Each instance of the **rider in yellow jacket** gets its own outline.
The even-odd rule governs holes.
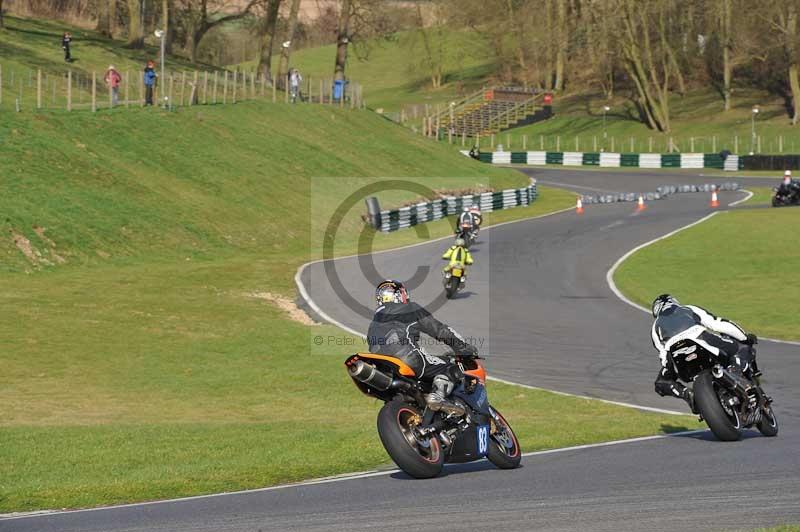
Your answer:
[[[449,260],[449,264],[445,268],[446,273],[454,268],[457,268],[462,270],[461,282],[465,282],[466,272],[464,266],[473,264],[472,256],[466,247],[463,239],[457,238],[453,246],[452,246],[443,254],[442,259]]]

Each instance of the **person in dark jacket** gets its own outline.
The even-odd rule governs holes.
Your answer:
[[[153,102],[154,89],[156,84],[157,74],[155,70],[155,65],[153,61],[149,60],[146,65],[143,75],[143,80],[145,88],[145,104],[152,106]]]
[[[70,47],[71,39],[71,35],[69,32],[65,32],[62,36],[62,49],[64,50],[65,58],[65,62],[72,62]]]
[[[477,349],[466,341],[453,329],[434,318],[431,313],[419,305],[410,301],[410,296],[403,283],[395,280],[385,280],[378,284],[375,293],[377,307],[367,335],[370,352],[393,356],[400,359],[411,367],[420,381],[432,383],[432,392],[425,396],[429,408],[433,410],[451,411],[454,404],[446,398],[464,377],[459,365],[446,358],[425,352],[420,343],[420,334],[424,333],[447,345],[458,355],[467,358],[477,356]]]

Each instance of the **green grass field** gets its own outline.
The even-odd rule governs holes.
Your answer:
[[[341,363],[350,348],[341,347],[322,354],[311,348],[313,335],[339,333],[328,325],[307,325],[292,318],[293,274],[301,263],[319,256],[319,244],[310,235],[311,219],[328,217],[341,199],[365,182],[392,175],[435,189],[523,187],[528,178],[515,172],[479,164],[367,112],[252,102],[234,106],[186,109],[171,114],[152,109],[93,115],[86,113],[5,114],[0,125],[0,230],[0,303],[5,319],[0,322],[4,348],[0,356],[0,511],[89,506],[247,488],[374,467],[388,462],[373,429],[377,404],[366,399],[350,384]],[[492,383],[493,400],[515,424],[527,450],[643,435],[697,425],[689,418],[656,415]],[[490,214],[487,224],[571,207],[573,194],[541,187],[541,198],[530,207]],[[344,217],[335,252],[354,253],[363,203]],[[416,241],[414,232],[375,235],[378,249]],[[414,192],[380,192],[385,207],[418,199]],[[449,221],[428,224],[431,237],[450,233]]]
[[[646,306],[660,293],[671,293],[681,300],[706,307],[718,314],[734,320],[758,335],[791,340],[800,340],[800,317],[795,310],[800,291],[796,284],[787,281],[787,272],[791,272],[800,259],[799,239],[794,228],[800,227],[800,208],[765,209],[721,212],[711,219],[641,250],[624,262],[615,274],[615,283],[632,300]],[[747,204],[769,204],[771,188],[753,188],[755,195]],[[703,257],[717,257],[713,264],[697,258],[697,249],[703,249]]]

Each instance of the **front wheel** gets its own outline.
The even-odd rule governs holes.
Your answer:
[[[519,467],[521,460],[521,450],[516,436],[511,427],[502,415],[495,408],[490,408],[490,412],[492,416],[492,429],[487,456],[488,460],[501,469],[511,469]]]
[[[762,434],[767,437],[775,437],[778,433],[778,423],[771,405],[768,405],[763,411],[761,420],[758,422],[757,427]]]
[[[421,421],[422,415],[417,408],[409,404],[394,400],[386,403],[379,412],[377,423],[378,432],[383,445],[387,452],[398,467],[414,478],[429,478],[437,476],[442,470],[444,462],[444,454],[436,437],[422,438],[418,437],[415,429],[417,424]]]
[[[696,405],[711,430],[720,441],[738,441],[741,436],[741,421],[735,407],[725,402],[731,396],[713,377],[709,369],[698,375],[694,381],[694,393]]]

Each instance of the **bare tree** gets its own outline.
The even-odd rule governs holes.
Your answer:
[[[258,28],[258,32],[260,37],[260,46],[259,59],[257,69],[262,72],[265,79],[272,81],[272,71],[271,66],[280,8],[281,0],[267,0],[265,12]]]
[[[675,54],[673,47],[674,29],[667,24],[676,7],[672,0],[615,0],[615,7],[619,10],[622,27],[620,39],[624,67],[635,87],[636,93],[635,102],[643,119],[651,128],[666,132],[670,132],[670,116],[669,99],[672,80],[677,76]]]
[[[350,26],[353,7],[353,0],[342,0],[341,2],[338,26],[337,31],[337,43],[335,64],[334,73],[334,79],[340,81],[345,79],[345,71],[347,56],[347,49],[351,39]]]
[[[127,46],[131,48],[139,48],[143,47],[144,41],[144,28],[143,5],[143,0],[127,0],[128,10],[128,27]]]
[[[111,37],[111,18],[110,5],[108,0],[98,0],[97,5],[97,20],[96,31],[102,35],[107,37]]]
[[[286,33],[282,44],[278,70],[278,77],[284,79],[287,74],[291,50],[294,43],[295,36],[298,20],[299,9],[301,0],[292,0],[288,16]]]
[[[249,0],[242,4],[236,2],[223,0],[182,0],[183,16],[187,29],[187,36],[190,58],[193,62],[197,60],[199,45],[205,35],[212,29],[228,22],[241,19],[250,14],[253,9],[262,0]]]

